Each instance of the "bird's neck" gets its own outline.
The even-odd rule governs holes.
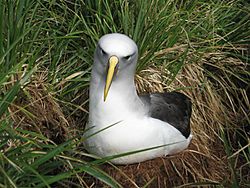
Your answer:
[[[92,121],[95,126],[108,126],[117,122],[120,121],[126,120],[126,118],[135,116],[138,117],[141,115],[145,114],[145,109],[140,99],[137,94],[134,82],[134,78],[119,78],[112,83],[107,97],[105,102],[104,99],[104,87],[105,83],[103,83],[105,79],[97,78],[92,77],[90,89],[90,104],[89,108],[90,112],[90,121]],[[102,122],[99,122],[98,119],[102,119]]]

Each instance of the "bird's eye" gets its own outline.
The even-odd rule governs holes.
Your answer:
[[[127,55],[129,56],[125,56],[124,59],[128,61],[129,60],[131,59],[131,55]]]
[[[107,55],[107,53],[101,48],[100,47],[100,51],[102,55]]]

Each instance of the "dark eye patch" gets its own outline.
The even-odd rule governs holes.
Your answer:
[[[127,55],[129,56],[125,56],[124,59],[126,60],[130,60],[132,56],[133,55]]]
[[[123,59],[127,60],[127,61],[131,60],[131,58],[136,54],[134,53],[123,57]]]
[[[103,55],[107,55],[107,51],[106,53],[98,44],[99,50],[100,48],[100,53]]]
[[[107,55],[107,51],[106,53],[103,49],[100,49],[100,50],[103,55]]]

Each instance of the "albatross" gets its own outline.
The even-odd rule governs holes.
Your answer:
[[[192,136],[190,129],[191,103],[189,98],[183,94],[178,92],[152,93],[138,95],[136,89],[134,78],[138,56],[138,49],[136,43],[126,35],[117,33],[103,35],[98,42],[94,55],[94,62],[92,67],[89,97],[89,121],[86,127],[86,133],[90,136],[86,139],[85,144],[87,151],[100,157],[106,157],[141,150],[145,151],[139,152],[117,158],[113,158],[111,162],[117,164],[128,164],[137,163],[155,158],[177,153],[187,148],[191,140]]]

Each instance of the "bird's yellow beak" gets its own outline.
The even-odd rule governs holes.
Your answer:
[[[117,57],[115,56],[111,56],[108,63],[109,63],[108,71],[107,73],[106,82],[104,90],[104,101],[106,101],[107,96],[112,82],[115,70],[115,68],[117,65],[119,61]]]

